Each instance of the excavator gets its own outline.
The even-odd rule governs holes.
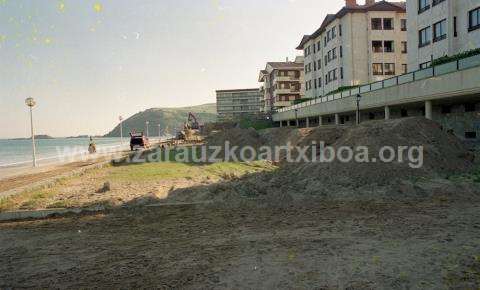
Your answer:
[[[186,142],[201,142],[202,139],[200,135],[202,128],[203,130],[203,125],[200,124],[197,119],[195,115],[191,112],[189,112],[187,120],[184,124],[184,126],[183,130],[177,133],[176,139],[178,140],[182,140]]]

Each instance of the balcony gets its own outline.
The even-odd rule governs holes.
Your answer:
[[[282,107],[282,108],[284,107],[288,107],[292,105],[294,103],[291,101],[275,101],[273,105],[273,106],[277,108]]]
[[[286,88],[284,89],[276,89],[274,92],[274,97],[278,96],[279,95],[284,95],[299,94],[300,92],[300,90],[296,88]]]
[[[300,77],[290,76],[277,76],[274,78],[274,82],[282,82],[299,81],[300,79]]]

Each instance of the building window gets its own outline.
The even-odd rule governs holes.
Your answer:
[[[317,64],[318,63],[314,62],[313,65],[314,63],[314,71],[318,70],[317,69],[316,63]]]
[[[395,64],[393,63],[385,63],[384,66],[384,74],[387,75],[395,75]]]
[[[401,31],[407,31],[407,19],[401,19]]]
[[[406,64],[402,64],[403,74],[406,74],[408,71],[408,65]]]
[[[335,59],[337,58],[337,50],[335,47],[332,51],[332,58]]]
[[[342,36],[342,26],[340,23],[339,28],[339,36]]]
[[[418,6],[419,8],[418,13],[420,14],[426,11],[431,8],[430,7],[429,0],[418,0]]]
[[[394,28],[393,22],[393,18],[384,18],[383,21],[383,29],[386,30],[393,30]]]
[[[457,37],[458,36],[457,29],[457,17],[455,16],[453,20],[454,24],[453,23],[454,27],[454,37]]]
[[[402,47],[402,53],[405,54],[406,54],[408,50],[407,43],[406,41],[402,41],[401,43]]]
[[[344,78],[343,71],[343,67],[341,67],[340,70],[340,78],[343,79]]]
[[[374,30],[382,30],[382,19],[380,18],[372,18],[371,23],[371,29]]]
[[[431,27],[427,27],[419,31],[419,47],[423,47],[429,45],[431,42]]]
[[[372,41],[372,49],[374,53],[379,53],[383,52],[383,48],[382,41]]]
[[[319,71],[321,67],[321,60],[322,59],[318,60],[318,62],[317,67]]]
[[[480,28],[480,7],[478,8],[473,10],[469,12],[469,31],[472,31]]]
[[[433,37],[433,41],[436,42],[446,39],[447,36],[446,31],[446,19],[443,20],[434,24],[433,29],[434,34]]]
[[[383,64],[381,63],[373,63],[373,75],[383,75]]]
[[[314,79],[314,88],[317,89],[317,79]]]
[[[336,36],[336,27],[333,27],[331,31],[332,31],[332,38],[333,40]]]
[[[341,45],[339,48],[340,58],[344,57],[343,56],[343,48]]]
[[[319,88],[322,87],[322,78],[320,78],[322,77],[318,78],[318,86]]]
[[[390,53],[394,52],[394,41],[384,41],[384,52],[389,53]]]
[[[432,6],[435,6],[441,3],[442,2],[446,1],[444,0],[433,0],[432,2]]]

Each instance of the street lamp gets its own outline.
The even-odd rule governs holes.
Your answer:
[[[158,134],[159,140],[161,137],[161,126],[162,125],[158,124]]]
[[[37,167],[36,156],[36,152],[35,139],[33,121],[33,108],[36,104],[36,101],[32,98],[30,97],[25,100],[25,104],[29,107],[30,112],[31,130],[32,147],[33,167]]]
[[[356,99],[357,104],[356,119],[356,124],[359,125],[360,123],[360,103],[362,96],[359,94],[357,94]]]
[[[146,136],[148,139],[149,135],[149,121],[147,121],[145,122],[146,126]]]
[[[121,116],[119,116],[120,128],[120,133],[121,143],[123,146],[123,117]]]

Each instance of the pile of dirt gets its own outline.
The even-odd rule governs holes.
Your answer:
[[[248,129],[232,128],[227,130],[215,131],[211,134],[205,138],[205,142],[210,146],[219,146],[223,147],[227,141],[233,146],[251,146],[255,148],[260,148],[263,144],[263,139],[260,135],[255,129],[252,128]]]
[[[368,162],[360,162],[354,161],[343,163],[337,158],[331,163],[308,163],[287,165],[295,175],[315,179],[334,184],[342,183],[346,185],[355,186],[374,183],[379,184],[387,184],[396,179],[406,179],[424,177],[444,177],[454,173],[461,173],[470,170],[473,164],[473,156],[458,138],[441,130],[440,126],[436,123],[422,118],[408,118],[379,122],[369,122],[344,130],[342,136],[331,145],[337,150],[342,147],[350,147],[355,153],[362,146],[368,149]]]
[[[342,162],[336,157],[333,162],[320,162],[320,148],[316,148],[317,162],[281,162],[279,170],[252,175],[236,180],[228,180],[219,184],[191,189],[187,192],[179,191],[171,195],[173,199],[193,201],[210,200],[236,202],[250,198],[267,200],[269,204],[285,204],[311,197],[331,197],[336,199],[401,198],[408,195],[412,197],[430,196],[437,193],[450,195],[456,193],[459,186],[464,194],[478,194],[478,190],[467,184],[456,184],[445,179],[448,176],[467,172],[473,168],[473,156],[459,139],[443,131],[437,123],[421,118],[406,118],[394,120],[366,122],[358,126],[350,127],[321,127],[305,129],[278,128],[261,131],[234,129],[210,137],[209,141],[219,145],[228,140],[232,145],[269,146],[282,146],[289,142],[294,146],[311,146],[312,142],[332,147],[337,153],[340,148],[351,148],[356,155],[360,146],[368,149],[368,162],[358,162],[355,158],[349,162]],[[390,162],[385,162],[379,158],[379,153],[384,145],[393,149],[395,158]],[[383,157],[390,157],[388,149]],[[363,154],[361,161],[366,161]]]

